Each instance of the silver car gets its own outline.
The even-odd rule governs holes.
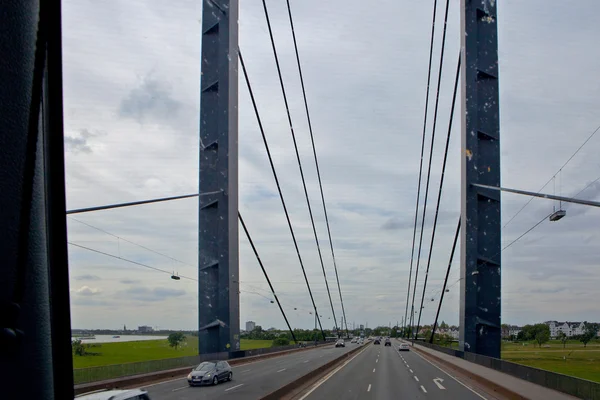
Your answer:
[[[202,385],[217,385],[219,382],[232,380],[232,370],[229,364],[225,361],[206,361],[208,362],[203,362],[193,369],[187,377],[188,384],[191,386]]]
[[[124,390],[108,390],[104,389],[102,390],[96,391],[76,396],[75,400],[150,400],[150,398],[145,390],[140,389]]]

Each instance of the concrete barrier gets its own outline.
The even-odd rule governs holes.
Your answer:
[[[174,368],[139,374],[132,374],[116,378],[95,381],[75,385],[75,394],[77,395],[101,389],[112,389],[139,386],[150,383],[171,378],[184,377],[188,374],[193,367],[204,361],[213,360],[228,360],[229,364],[234,366],[264,359],[276,357],[310,349],[314,349],[315,345],[300,348],[296,346],[286,346],[257,349],[230,353],[226,352],[178,358],[188,364]],[[316,347],[323,347],[333,344],[328,342],[324,343],[320,342]],[[250,353],[246,356],[243,356],[239,353]]]
[[[421,342],[416,343],[428,348],[461,358],[465,360],[509,375],[551,389],[580,398],[594,400],[600,400],[600,383],[595,382],[562,374],[527,366],[503,360],[485,356],[469,352],[465,352],[436,345]]]

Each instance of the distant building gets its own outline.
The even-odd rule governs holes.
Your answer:
[[[245,325],[246,327],[246,331],[249,332],[253,331],[254,330],[256,326],[255,322],[251,321],[247,321]]]
[[[141,333],[149,333],[153,332],[153,328],[150,326],[138,326],[138,331]]]
[[[364,331],[364,325],[362,324],[360,324],[360,328],[359,326],[360,331]]]
[[[550,337],[554,338],[558,337],[562,332],[568,337],[582,335],[585,331],[585,322],[567,322],[549,321],[545,322],[549,326],[550,332]]]

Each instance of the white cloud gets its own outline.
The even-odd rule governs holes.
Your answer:
[[[93,296],[98,294],[102,292],[99,288],[95,288],[87,286],[83,286],[79,288],[74,290],[74,293],[78,295],[85,296]]]
[[[292,3],[305,81],[347,317],[351,323],[387,324],[403,318],[410,261],[430,31],[431,3],[382,1],[377,19],[364,19],[374,11],[368,2],[329,1]],[[68,0],[64,2],[64,59],[67,202],[69,209],[196,192],[198,185],[198,150],[201,12],[196,1],[163,2],[113,0],[102,2]],[[600,83],[589,79],[600,66],[600,59],[593,50],[600,29],[593,18],[600,6],[592,1],[547,6],[538,0],[526,4],[505,2],[499,7],[500,96],[503,186],[537,190],[598,125]],[[142,324],[191,329],[197,326],[197,282],[170,279],[170,272],[197,278],[197,200],[170,202],[79,215],[75,218],[180,260],[164,257],[69,219],[69,241],[165,270],[167,274],[70,246],[71,287],[94,280],[80,278],[87,275],[101,278],[103,293],[92,300],[73,295],[73,326],[102,327]],[[556,223],[546,222],[503,253],[503,320],[519,324],[538,319],[600,320],[598,310],[581,304],[596,304],[598,223],[598,212],[581,206],[568,206],[567,217]],[[240,209],[293,326],[313,326],[312,307],[285,220],[244,82],[240,80],[239,129]],[[261,6],[251,2],[240,2],[240,42],[316,303],[327,327],[334,324],[312,232]],[[284,2],[269,2],[286,87],[332,296],[338,320],[341,313],[295,61]],[[460,205],[459,119],[455,118],[438,227],[422,321],[432,320],[444,275]],[[277,307],[256,293],[272,298],[251,249],[240,231],[241,318],[267,326],[285,326]],[[457,3],[451,9],[430,189],[437,191],[455,63],[459,48]],[[556,193],[574,194],[600,175],[600,135],[589,142],[556,179]],[[503,232],[503,242],[508,244],[553,209],[550,201],[536,199]],[[449,323],[458,323],[459,257],[457,252],[441,317]],[[426,216],[417,300],[427,259],[433,213]],[[527,199],[504,194],[502,214],[506,222]],[[591,187],[583,196],[598,198],[598,187]],[[430,193],[428,210],[432,212],[436,194]],[[578,290],[560,290],[565,284]]]

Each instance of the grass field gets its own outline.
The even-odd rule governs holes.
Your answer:
[[[550,341],[539,348],[531,342],[525,343],[524,347],[522,343],[505,343],[502,347],[502,359],[507,361],[568,375],[593,381],[600,382],[600,343],[596,341],[588,343],[585,349],[581,342],[569,341],[564,350],[562,343],[558,341]]]
[[[73,356],[74,369],[117,364],[121,364],[153,360],[157,360],[198,355],[198,342],[196,337],[188,337],[185,343],[180,348],[176,349],[170,347],[167,340],[155,340],[128,342],[110,343],[99,344],[95,347],[88,348],[88,352],[99,353],[99,355]],[[251,340],[241,339],[240,346],[242,350],[247,350],[260,348],[271,347],[273,341],[267,340]]]

